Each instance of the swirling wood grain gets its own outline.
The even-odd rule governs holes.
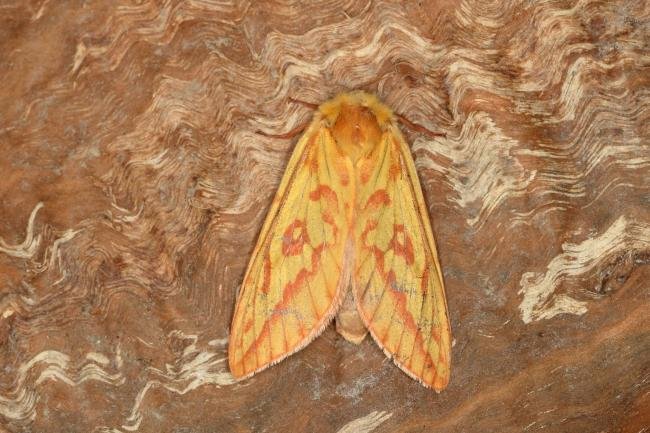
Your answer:
[[[643,432],[650,428],[650,181],[650,9],[649,2],[589,0],[572,1],[454,0],[435,2],[395,1],[96,1],[9,0],[0,4],[0,332],[0,432],[69,432],[188,431],[197,432],[299,431],[322,432],[486,432]],[[296,139],[276,139],[257,133],[282,134],[308,122],[312,110],[291,98],[316,104],[350,88],[372,91],[409,121],[447,136],[435,138],[406,127],[432,217],[445,277],[454,339],[452,377],[448,390],[436,396],[398,371],[369,340],[355,348],[329,330],[298,355],[244,382],[234,383],[225,363],[228,332],[235,296],[252,247]]]

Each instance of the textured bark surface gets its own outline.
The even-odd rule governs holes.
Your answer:
[[[0,8],[0,432],[348,432],[646,432],[650,426],[650,5],[643,1],[334,1],[295,2],[157,1],[6,1]],[[304,350],[248,380],[234,384],[225,362],[229,326],[237,290],[259,230],[296,139],[269,138],[256,133],[282,134],[310,121],[311,108],[290,101],[291,97],[316,104],[350,88],[374,92],[406,119],[447,136],[435,139],[405,125],[430,210],[445,278],[454,341],[451,385],[439,395],[424,388],[401,372],[369,338],[357,347],[346,342],[330,327]]]

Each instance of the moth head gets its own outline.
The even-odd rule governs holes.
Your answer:
[[[384,134],[392,122],[392,112],[373,95],[360,91],[344,93],[320,106],[319,110],[324,119],[328,124],[333,137],[342,152],[348,156],[354,161],[369,153],[378,146]]]

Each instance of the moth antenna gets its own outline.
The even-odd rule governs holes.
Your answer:
[[[427,128],[423,126],[410,121],[405,116],[395,113],[395,115],[399,121],[409,128],[415,131],[423,133],[431,137],[446,137],[446,133],[432,131]]]
[[[287,132],[279,134],[272,134],[265,132],[261,130],[256,130],[255,133],[266,137],[280,139],[289,139],[294,137],[304,131],[309,123],[304,123],[299,125],[291,130]]]
[[[288,139],[292,138],[301,133],[305,130],[308,125],[308,122],[304,123],[285,133],[279,134],[270,134],[260,130],[256,130],[256,133],[267,137],[281,139]],[[290,97],[288,99],[292,102],[301,104],[315,110],[318,108],[318,104],[311,103]]]
[[[320,106],[317,104],[312,103],[304,101],[291,97],[289,97],[289,100],[292,102],[301,104],[315,110],[316,109]]]

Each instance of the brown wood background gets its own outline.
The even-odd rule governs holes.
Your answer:
[[[643,1],[481,1],[300,1],[134,0],[104,1],[4,0],[0,6],[0,431],[17,432],[570,432],[649,432],[650,426],[650,3]],[[436,140],[404,127],[423,183],[444,270],[454,339],[452,377],[449,388],[437,396],[400,372],[369,339],[358,348],[345,342],[330,328],[303,351],[249,380],[234,384],[225,362],[229,323],[238,286],[262,222],[296,139],[271,139],[255,132],[282,134],[310,120],[311,110],[289,98],[317,103],[350,88],[372,91],[409,120],[448,135]]]

